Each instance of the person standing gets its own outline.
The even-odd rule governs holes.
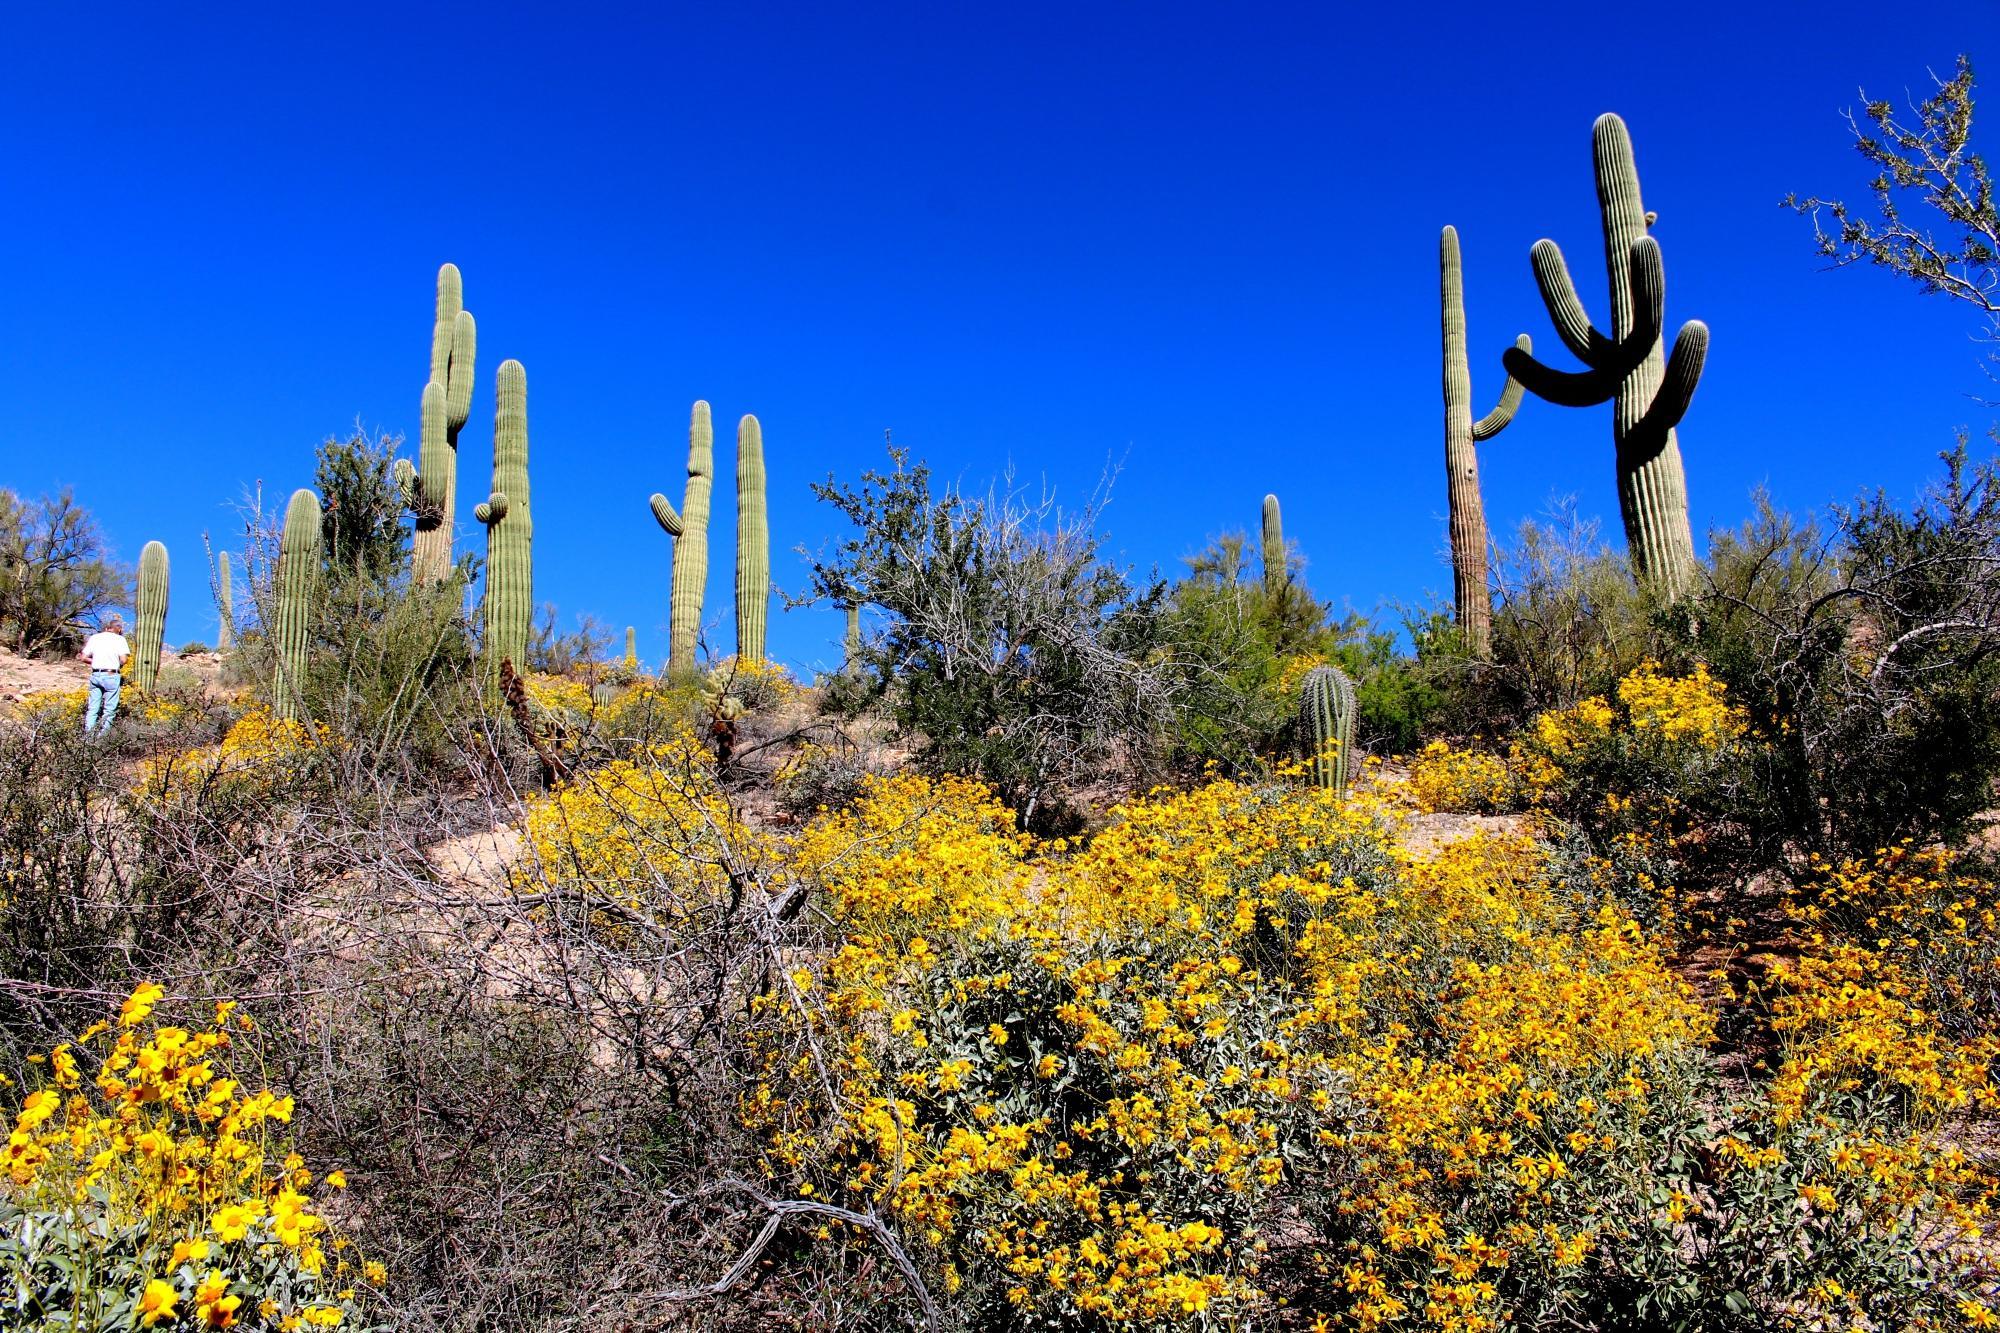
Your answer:
[[[114,613],[105,622],[103,628],[88,638],[79,654],[90,666],[89,684],[84,719],[85,737],[107,734],[117,710],[122,680],[121,669],[131,653],[131,647],[124,635],[122,618]]]

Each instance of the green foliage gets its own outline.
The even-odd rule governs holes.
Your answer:
[[[407,566],[409,529],[404,520],[404,499],[394,476],[396,441],[380,435],[372,439],[359,431],[344,440],[329,436],[316,452],[315,486],[324,508],[321,536],[324,559],[329,575],[337,581],[353,578],[384,581],[398,577]],[[228,602],[227,553],[218,562],[217,576],[221,602]]]
[[[0,641],[22,654],[76,650],[86,635],[85,623],[125,601],[131,575],[108,558],[101,531],[68,489],[30,503],[9,489],[0,488]]]
[[[891,447],[892,471],[865,471],[857,487],[829,480],[812,490],[855,526],[855,534],[813,564],[814,594],[835,604],[863,603],[879,612],[878,627],[859,655],[862,702],[881,704],[923,768],[986,778],[1029,827],[1060,827],[1061,793],[1120,769],[1142,772],[1157,763],[1169,731],[1176,674],[1162,652],[1162,588],[1136,588],[1126,572],[1102,559],[1093,508],[1070,514],[1006,491],[971,500],[956,492],[933,495],[928,468]]]
[[[1813,219],[1818,252],[1839,267],[1864,262],[1913,281],[1921,293],[1942,295],[1973,306],[1985,319],[1984,341],[2000,344],[2000,215],[1988,166],[1971,147],[1974,77],[1969,58],[1961,53],[1950,81],[1931,76],[1936,91],[1914,107],[1916,123],[1906,122],[1890,101],[1864,101],[1865,127],[1850,110],[1846,116],[1857,150],[1876,172],[1870,186],[1879,216],[1873,220],[1858,215],[1841,200],[1788,196],[1785,203]],[[1943,228],[1942,234],[1910,219],[1905,210],[1912,194]],[[1823,222],[1822,211],[1833,219],[1831,230]],[[2000,362],[2000,349],[1989,356]]]

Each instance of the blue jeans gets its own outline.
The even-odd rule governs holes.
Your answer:
[[[84,732],[86,736],[107,733],[117,710],[122,678],[118,671],[91,671],[84,717]]]

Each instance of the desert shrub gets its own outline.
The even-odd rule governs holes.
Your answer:
[[[998,490],[981,499],[931,492],[928,469],[892,450],[893,471],[864,473],[859,486],[815,485],[815,494],[852,523],[857,533],[813,565],[814,592],[823,600],[874,607],[879,629],[865,641],[858,665],[871,702],[879,703],[924,769],[982,777],[1028,826],[1074,822],[1066,793],[1109,772],[1144,773],[1158,765],[1177,677],[1159,657],[1161,587],[1136,587],[1128,573],[1103,559],[1094,509],[1065,514],[1050,501]]]
[[[51,1051],[19,1103],[8,1145],[0,1157],[0,1259],[9,1287],[9,1309],[38,1328],[94,1329],[177,1324],[251,1329],[373,1327],[361,1289],[386,1277],[379,1264],[361,1260],[314,1206],[314,1175],[287,1142],[295,1101],[262,1087],[251,1049],[252,1025],[224,1003],[205,1026],[181,1027],[152,1017],[162,988],[144,983],[125,1001],[115,1025],[101,1021]],[[336,1170],[317,1182],[323,1191],[341,1189],[346,1177]]]
[[[807,818],[817,813],[843,810],[853,805],[865,794],[869,777],[883,776],[857,745],[838,737],[832,744],[809,741],[799,746],[773,775],[780,807],[795,818]]]
[[[1819,522],[1798,522],[1764,504],[1742,529],[1714,537],[1711,578],[1683,637],[1747,708],[1767,741],[1759,755],[1758,794],[1745,810],[1768,827],[1767,838],[1835,859],[1868,853],[1903,839],[1961,839],[1991,802],[2000,767],[2000,723],[1991,704],[2000,688],[2000,569],[1991,557],[2000,546],[2000,499],[1993,462],[1972,465],[1963,441],[1945,457],[1945,478],[1906,509],[1869,496]]]
[[[179,656],[202,655],[209,654],[212,650],[205,642],[194,640],[183,644],[177,651]]]

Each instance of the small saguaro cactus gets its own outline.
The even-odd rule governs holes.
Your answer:
[[[651,512],[663,530],[675,541],[671,564],[669,671],[682,674],[693,670],[708,568],[708,526],[714,474],[712,426],[709,403],[696,400],[691,411],[686,484],[682,508],[678,513],[664,495],[655,492],[650,499]]]
[[[486,570],[484,650],[492,669],[497,672],[500,661],[511,661],[516,672],[524,672],[533,611],[532,586],[532,526],[528,469],[527,390],[524,366],[511,358],[500,365],[496,378],[496,407],[492,494],[474,510],[475,518],[488,528],[488,552]]]
[[[1279,500],[1274,494],[1266,494],[1262,504],[1262,550],[1263,584],[1268,592],[1277,592],[1289,579]]]
[[[1697,569],[1688,510],[1685,474],[1675,429],[1687,410],[1704,366],[1710,332],[1701,321],[1689,321],[1679,330],[1670,355],[1662,358],[1663,267],[1657,242],[1647,234],[1657,217],[1644,209],[1629,131],[1618,115],[1606,114],[1598,118],[1593,131],[1594,164],[1609,275],[1611,319],[1608,336],[1592,323],[1576,291],[1560,249],[1547,238],[1536,242],[1531,253],[1539,289],[1561,340],[1588,368],[1579,374],[1553,371],[1517,347],[1502,354],[1509,373],[1535,395],[1560,406],[1588,407],[1615,399],[1614,436],[1621,512],[1635,575],[1671,601],[1692,591]]]
[[[862,632],[860,606],[851,602],[844,606],[846,626],[844,640],[844,670],[850,674],[858,671],[862,646]]]
[[[318,594],[322,564],[322,505],[317,495],[309,488],[296,489],[289,501],[281,537],[275,589],[275,619],[271,634],[277,661],[275,711],[280,718],[296,718],[300,712],[302,683],[307,663],[313,609]]]
[[[463,308],[461,276],[455,265],[446,262],[439,270],[429,378],[420,404],[420,458],[414,471],[397,468],[416,518],[413,545],[413,576],[418,583],[436,583],[448,576],[453,564],[453,533],[455,521],[456,455],[459,433],[469,416],[476,352],[476,324],[471,314]]]
[[[754,415],[745,415],[739,423],[737,472],[738,512],[736,583],[738,662],[761,663],[765,660],[766,631],[769,597],[769,539],[766,502],[766,481],[760,423]]]
[[[626,641],[623,665],[628,671],[635,671],[639,665],[636,643],[636,627],[628,626],[626,630]]]
[[[217,645],[218,652],[227,652],[232,648],[234,635],[231,566],[228,554],[224,551],[218,554],[216,565],[216,591],[219,626]]]
[[[133,683],[141,691],[151,691],[156,681],[162,652],[169,595],[169,562],[167,549],[160,541],[148,541],[142,550],[139,567],[133,652]]]
[[[1327,664],[1310,670],[1302,681],[1299,726],[1301,740],[1308,749],[1308,762],[1315,782],[1344,801],[1349,774],[1356,695],[1352,681],[1338,668]]]
[[[1475,422],[1472,416],[1472,385],[1468,359],[1460,249],[1456,228],[1445,226],[1440,241],[1445,452],[1448,486],[1449,528],[1457,622],[1472,656],[1480,661],[1491,657],[1491,605],[1488,576],[1488,532],[1484,517],[1475,443],[1497,436],[1512,420],[1524,395],[1521,384],[1510,375],[1493,410]],[[1524,355],[1532,350],[1531,338],[1522,334],[1515,345]]]

